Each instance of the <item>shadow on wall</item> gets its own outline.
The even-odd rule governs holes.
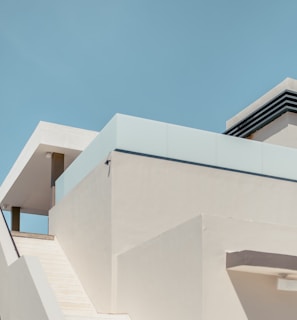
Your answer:
[[[297,309],[297,305],[296,301],[297,297],[297,292],[289,292],[277,290],[276,277],[236,271],[228,271],[229,276],[239,299],[248,319],[251,320],[261,320],[265,319],[274,320],[284,319],[289,320],[296,320]]]

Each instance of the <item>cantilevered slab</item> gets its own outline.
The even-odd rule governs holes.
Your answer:
[[[227,252],[226,257],[226,266],[227,270],[230,270],[246,272],[262,274],[278,276],[278,277],[287,276],[291,278],[297,278],[297,256],[281,254],[246,250],[243,251],[233,252]]]
[[[25,146],[0,188],[0,205],[6,210],[10,210],[11,206],[21,207],[21,212],[41,214],[47,214],[51,204],[51,160],[46,155],[54,152],[64,154],[65,162],[65,170],[73,161],[86,147],[97,136],[98,132],[76,128],[45,122],[40,122]]]

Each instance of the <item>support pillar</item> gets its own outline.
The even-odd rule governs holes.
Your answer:
[[[11,210],[11,227],[12,231],[20,231],[20,207],[12,207]]]
[[[52,153],[51,172],[51,187],[55,186],[55,182],[64,171],[64,154],[58,153]]]
[[[64,171],[64,154],[58,153],[52,153],[51,166],[51,178],[52,198],[52,206],[56,205],[55,204],[55,182]]]

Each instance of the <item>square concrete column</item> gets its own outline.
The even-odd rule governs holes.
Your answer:
[[[11,227],[12,231],[20,231],[20,207],[12,207],[11,210],[11,219],[12,217],[11,223]]]
[[[64,171],[64,154],[58,153],[52,153],[51,172],[51,187],[55,186],[55,182]]]
[[[58,153],[52,153],[51,166],[51,178],[52,198],[52,206],[56,205],[55,204],[55,182],[64,171],[64,154]]]

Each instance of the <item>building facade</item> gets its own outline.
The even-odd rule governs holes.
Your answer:
[[[297,114],[297,81],[288,78],[227,122],[226,133],[220,134],[118,114],[99,132],[90,131],[41,122],[32,135],[1,187],[0,198],[1,207],[12,213],[12,231],[7,230],[3,217],[0,222],[0,312],[1,320],[13,319],[79,319],[184,320],[241,319],[295,319],[297,310],[297,221],[295,199],[297,192]],[[49,235],[25,234],[19,231],[21,212],[49,215]]]

